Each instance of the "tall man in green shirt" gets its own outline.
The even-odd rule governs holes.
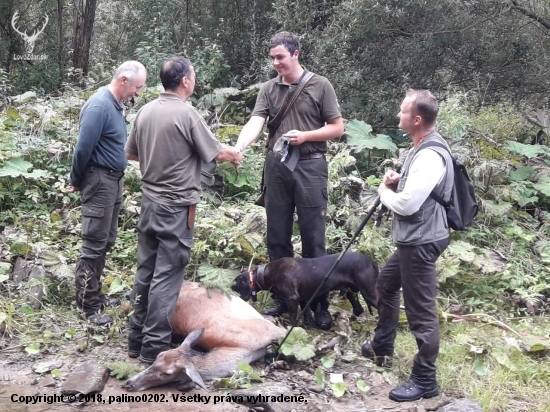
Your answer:
[[[344,127],[335,92],[330,82],[324,77],[315,74],[307,83],[292,107],[275,132],[270,133],[264,178],[266,187],[267,243],[269,256],[271,261],[286,257],[294,257],[294,251],[291,241],[294,210],[298,216],[302,245],[302,258],[312,258],[325,255],[325,219],[328,195],[328,171],[326,159],[327,141],[343,135]],[[297,35],[287,32],[280,32],[272,38],[269,49],[271,59],[278,76],[264,84],[260,90],[252,116],[241,132],[235,148],[242,151],[257,139],[264,126],[267,117],[272,120],[290,97],[302,78],[308,72],[299,63],[300,45]],[[293,150],[299,150],[299,158],[293,172],[273,152],[274,144],[283,136],[288,138]],[[317,326],[329,329],[332,319],[328,311],[328,297],[323,295],[320,299],[321,310],[316,313]],[[286,304],[275,296],[276,306],[263,313],[270,314],[283,314],[286,310]]]

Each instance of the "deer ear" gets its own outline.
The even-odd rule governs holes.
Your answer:
[[[180,347],[180,349],[184,350],[188,350],[192,348],[199,340],[204,332],[204,328],[200,328],[192,331],[187,336]]]
[[[185,366],[185,371],[188,377],[199,386],[203,389],[207,391],[207,390],[203,381],[199,373],[192,362],[190,362]]]

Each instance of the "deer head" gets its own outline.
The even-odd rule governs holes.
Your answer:
[[[126,381],[125,388],[130,391],[140,391],[152,387],[169,383],[182,383],[191,380],[202,388],[206,390],[204,383],[192,360],[193,356],[200,356],[190,348],[199,341],[204,331],[202,328],[193,331],[188,335],[180,347],[163,352],[158,355],[155,361],[150,367],[131,378]]]
[[[12,26],[17,33],[21,35],[23,39],[26,43],[26,53],[30,55],[33,51],[35,42],[38,37],[44,30],[49,20],[48,16],[46,13],[44,23],[41,28],[34,31],[30,36],[25,32],[20,31],[16,26],[17,21],[18,17],[18,11],[13,15],[12,22]]]

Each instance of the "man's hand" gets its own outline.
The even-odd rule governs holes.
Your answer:
[[[282,136],[290,138],[290,140],[289,144],[292,145],[299,145],[307,141],[306,138],[306,132],[304,132],[296,130],[292,130],[283,134]]]
[[[222,162],[231,162],[233,165],[238,166],[243,156],[241,152],[232,147],[226,146],[224,146],[221,151],[216,157],[216,160]]]
[[[77,187],[73,185],[68,185],[65,190],[69,193],[72,193],[80,191],[79,187]]]
[[[379,196],[382,196],[382,193],[386,190],[388,190],[387,186],[383,183],[381,184],[380,184],[377,192]]]
[[[392,170],[391,170],[387,172],[386,172],[383,179],[383,184],[387,186],[394,185],[398,183],[400,181],[401,175],[396,172]]]

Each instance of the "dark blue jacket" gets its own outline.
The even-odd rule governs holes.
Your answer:
[[[127,161],[125,151],[125,146],[127,138],[127,132],[124,117],[124,107],[106,87],[102,87],[85,103],[81,110],[79,123],[80,131],[73,157],[70,181],[72,185],[80,187],[86,167],[91,166],[98,166],[118,171],[124,171],[127,166]]]

